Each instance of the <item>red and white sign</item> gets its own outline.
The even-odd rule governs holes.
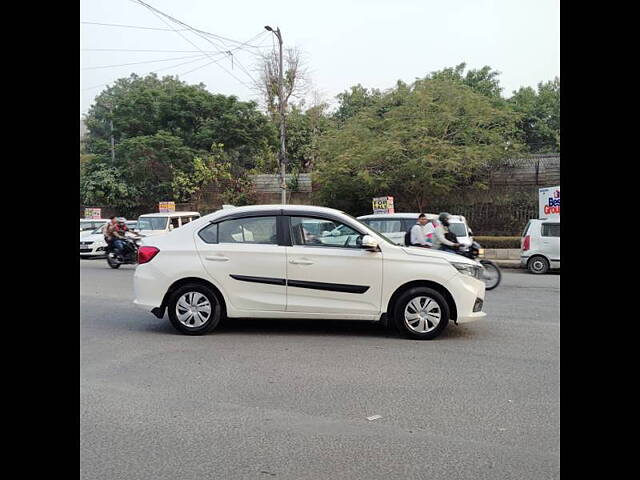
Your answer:
[[[85,218],[88,219],[101,219],[101,208],[85,208]]]
[[[548,187],[539,189],[539,219],[560,219],[560,186],[553,187]]]

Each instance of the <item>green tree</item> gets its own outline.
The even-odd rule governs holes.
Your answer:
[[[246,169],[255,166],[255,156],[266,145],[277,146],[276,130],[267,117],[258,110],[256,102],[241,102],[235,96],[215,95],[207,91],[203,85],[189,85],[171,76],[160,78],[153,74],[141,78],[134,74],[129,77],[120,79],[98,95],[86,118],[86,124],[89,130],[86,147],[88,152],[100,155],[109,155],[113,121],[113,134],[116,144],[138,137],[148,137],[163,131],[181,140],[185,146],[195,151],[208,152],[213,143],[223,143],[227,151],[235,151],[239,164]]]
[[[530,87],[523,87],[516,91],[508,101],[515,111],[519,112],[522,116],[518,126],[522,132],[522,139],[533,153],[543,153],[560,152],[560,80],[557,76],[554,80],[538,84],[537,91]]]
[[[374,105],[382,96],[381,92],[376,89],[368,89],[359,84],[337,95],[338,103],[338,107],[333,117],[338,121],[343,122],[356,115],[361,111]]]
[[[321,185],[316,199],[327,205],[359,214],[371,211],[371,197],[390,194],[397,198],[400,208],[424,210],[431,199],[460,186],[482,187],[486,179],[484,174],[491,163],[515,151],[519,147],[515,137],[517,115],[509,109],[496,107],[489,98],[454,80],[442,78],[433,79],[427,78],[408,86],[400,81],[394,89],[382,95],[380,99],[351,118],[340,128],[327,135],[322,142],[322,157],[315,179]]]
[[[179,202],[189,202],[194,204],[197,210],[202,199],[204,186],[214,183],[219,185],[232,179],[231,168],[229,162],[225,161],[225,156],[222,144],[214,144],[211,149],[211,153],[203,156],[195,156],[187,169],[183,169],[172,167],[172,174],[171,187],[174,199]]]

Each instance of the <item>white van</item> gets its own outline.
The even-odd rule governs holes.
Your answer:
[[[167,212],[165,213],[158,213],[146,214],[139,216],[136,227],[137,232],[143,236],[152,236],[165,234],[201,217],[198,212]]]
[[[560,269],[560,219],[554,219],[543,220],[539,219],[531,219],[526,225],[522,235],[521,244],[521,265],[527,268],[531,272],[537,274],[542,274],[551,269]]]
[[[395,244],[405,246],[404,240],[406,231],[411,227],[417,223],[419,213],[394,213],[392,214],[374,214],[357,217],[357,219],[364,223],[369,227],[383,235]],[[464,216],[455,215],[451,215],[450,225],[449,230],[456,235],[460,244],[467,246],[472,244],[471,235]],[[429,220],[438,220],[438,214],[425,214]]]

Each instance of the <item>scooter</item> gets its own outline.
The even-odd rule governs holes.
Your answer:
[[[138,253],[139,243],[142,237],[138,236],[133,237],[128,236],[123,239],[121,239],[124,243],[121,253],[115,252],[111,246],[107,248],[107,257],[106,257],[108,265],[113,269],[117,269],[122,265],[126,265],[130,264],[135,265],[138,261]]]

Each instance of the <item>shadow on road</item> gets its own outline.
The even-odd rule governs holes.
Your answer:
[[[206,335],[227,336],[254,336],[263,335],[324,337],[328,336],[343,337],[384,338],[406,339],[392,327],[387,327],[381,324],[366,321],[332,320],[247,319],[225,319],[218,327]],[[138,323],[135,330],[164,335],[184,335],[173,328],[166,316],[164,319]],[[450,321],[449,324],[443,333],[436,339],[455,338],[462,339],[473,338],[466,326],[457,326]]]

